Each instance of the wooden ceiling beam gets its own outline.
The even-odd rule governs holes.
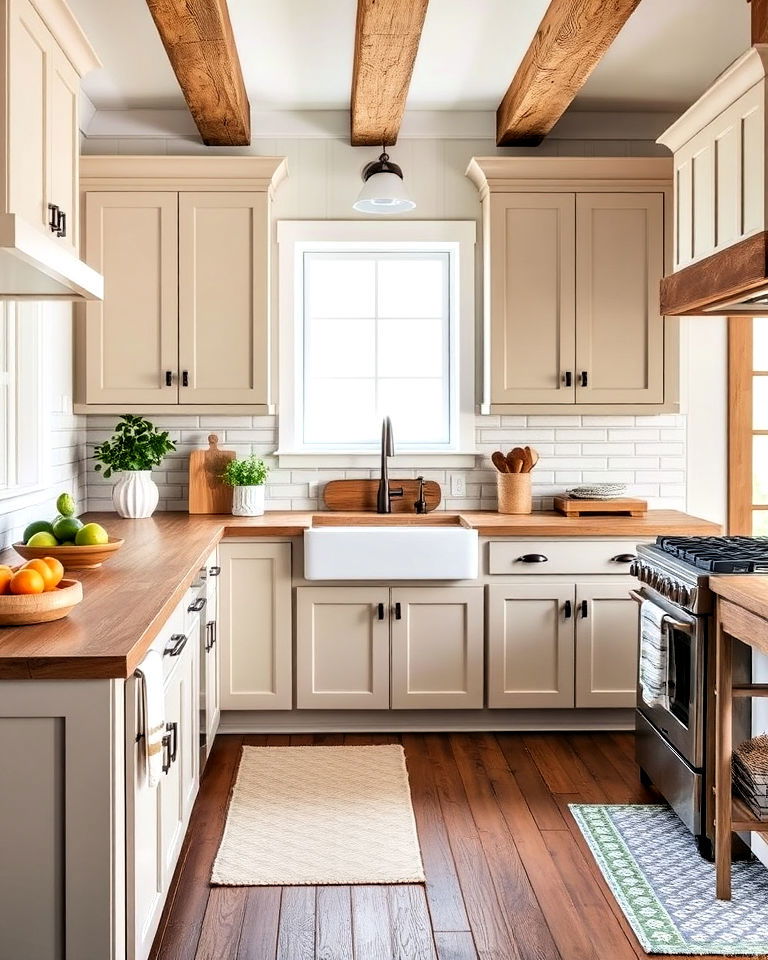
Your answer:
[[[227,7],[227,0],[146,0],[191,113],[205,144],[212,146],[245,146],[250,144],[250,107]]]
[[[561,117],[641,0],[551,0],[537,31],[497,111],[497,144],[501,146],[523,145],[532,146],[538,145]]]
[[[427,8],[429,0],[358,0],[350,113],[352,145],[392,145],[397,140]]]

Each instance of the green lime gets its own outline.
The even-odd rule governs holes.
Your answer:
[[[62,546],[68,546],[75,545],[75,544],[74,540],[64,540],[66,541],[61,541],[59,545]]]
[[[56,507],[61,515],[69,517],[74,516],[76,508],[74,498],[67,492],[63,492],[58,498],[56,502]]]
[[[109,539],[107,531],[102,526],[97,523],[88,523],[79,529],[75,537],[75,543],[79,546],[87,545],[88,546],[106,544]]]
[[[74,540],[79,530],[83,527],[83,523],[78,518],[70,516],[65,516],[55,521],[53,525],[53,534],[59,541],[70,540]]]
[[[23,542],[26,544],[33,535],[40,532],[43,532],[51,534],[53,533],[53,528],[50,522],[43,520],[31,522],[25,529],[23,536]]]
[[[32,547],[50,547],[58,545],[58,540],[53,534],[45,531],[39,531],[31,536],[27,541],[25,545]]]

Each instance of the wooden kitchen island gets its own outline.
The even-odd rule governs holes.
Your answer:
[[[733,730],[732,706],[734,697],[768,697],[768,684],[733,684],[732,651],[734,641],[739,641],[764,654],[768,654],[768,576],[722,576],[709,579],[709,587],[717,596],[715,665],[716,727],[715,812],[716,894],[718,899],[731,900],[731,844],[733,832],[768,832],[768,822],[757,820],[742,801],[733,795],[732,776]]]

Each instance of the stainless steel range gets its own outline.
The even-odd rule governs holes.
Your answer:
[[[712,858],[713,810],[712,794],[714,761],[712,677],[708,668],[712,655],[714,598],[708,586],[710,573],[744,575],[768,572],[768,537],[659,537],[655,544],[640,544],[629,572],[643,583],[639,591],[633,591],[636,600],[652,604],[666,632],[668,649],[666,686],[668,694],[663,705],[645,698],[639,685],[636,718],[636,753],[643,780],[656,786],[695,836],[702,854]],[[750,735],[748,704],[736,704],[734,736],[742,740]],[[742,680],[750,680],[751,664],[746,650],[733,666]]]

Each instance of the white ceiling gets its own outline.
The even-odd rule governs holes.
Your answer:
[[[578,97],[576,109],[623,111],[678,110],[690,104],[749,43],[749,8],[745,0],[643,0]],[[256,110],[342,109],[348,107],[357,0],[229,0],[230,12],[251,105]],[[548,4],[546,0],[431,0],[407,103],[410,109],[495,110]],[[84,88],[98,109],[161,108],[182,106],[184,102],[144,0],[68,0],[105,66],[86,77]]]

